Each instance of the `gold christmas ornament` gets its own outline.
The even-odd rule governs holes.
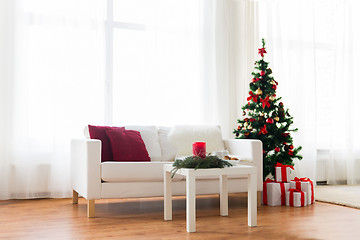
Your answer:
[[[270,96],[269,99],[270,101],[274,101],[275,99],[275,97],[274,96]]]
[[[275,81],[273,79],[270,83],[273,85],[276,85]]]
[[[278,122],[279,121],[279,117],[277,116],[273,118],[275,119],[274,120]]]
[[[251,126],[252,125],[248,126],[248,128],[246,129],[251,130],[254,128]]]
[[[248,122],[245,122],[244,125],[244,127],[247,127],[249,125]]]
[[[262,91],[259,87],[255,92],[256,95],[262,95],[263,92]]]
[[[259,114],[260,116],[264,116],[264,113],[260,112]]]

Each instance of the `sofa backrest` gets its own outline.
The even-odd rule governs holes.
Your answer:
[[[142,126],[136,125],[131,125],[129,126],[125,126],[125,129],[139,131],[152,161],[156,162],[163,161],[167,162],[172,161],[177,157],[180,157],[192,155],[192,146],[193,142],[200,141],[206,142],[206,149],[209,154],[215,151],[221,151],[225,150],[224,143],[222,137],[220,126],[192,125],[177,125],[173,127]],[[86,138],[90,138],[87,125],[84,130],[84,134]]]
[[[134,130],[139,131],[149,155],[151,159],[151,161],[156,161],[154,162],[162,161],[162,153],[160,144],[159,140],[158,129],[156,126],[147,126],[132,125],[128,126],[125,126],[125,129],[130,130]],[[84,134],[85,138],[90,138],[88,126],[87,125],[84,129]]]
[[[162,151],[162,159],[167,162],[170,161],[174,161],[174,160],[176,156],[176,149],[174,145],[169,141],[168,136],[172,129],[171,127],[159,127],[158,130],[159,137],[161,149]]]
[[[211,153],[217,151],[221,151],[225,150],[225,148],[222,136],[221,129],[219,126],[195,125],[176,125],[170,130],[168,137],[169,142],[175,147],[176,151],[176,157],[180,157],[192,155],[192,144],[199,141],[206,142],[206,149],[207,153]]]

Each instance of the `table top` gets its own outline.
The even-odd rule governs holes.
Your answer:
[[[176,174],[183,175],[185,176],[190,174],[194,176],[201,176],[220,175],[224,175],[245,174],[249,174],[256,173],[256,168],[255,166],[243,165],[234,165],[236,166],[221,168],[211,168],[203,169],[183,168],[179,169],[176,173]],[[163,169],[164,167],[164,171],[166,171],[170,172],[174,167],[170,164],[164,164]]]

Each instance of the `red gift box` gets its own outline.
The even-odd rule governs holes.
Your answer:
[[[309,205],[315,202],[314,194],[315,196],[313,181],[312,181],[308,178],[299,178],[295,177],[293,181],[292,179],[290,182],[290,188],[299,190],[303,191],[307,193],[307,201],[308,205]]]
[[[281,163],[277,163],[275,166],[275,178],[276,182],[289,182],[290,180],[290,169],[293,169],[294,171],[294,167],[291,165],[284,165]]]
[[[263,187],[262,202],[264,205],[275,206],[285,205],[285,199],[286,201],[285,195],[286,191],[290,188],[290,183],[281,183],[275,182],[272,180],[268,179],[263,183]]]
[[[306,206],[307,204],[307,193],[300,190],[294,189],[288,189],[290,190],[286,192],[286,205],[288,206],[299,207]]]

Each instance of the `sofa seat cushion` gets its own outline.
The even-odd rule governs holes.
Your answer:
[[[107,182],[163,182],[163,164],[172,164],[172,162],[102,162],[101,165],[101,175],[102,181]],[[179,175],[175,175],[172,181],[178,181],[183,179],[184,177]]]

